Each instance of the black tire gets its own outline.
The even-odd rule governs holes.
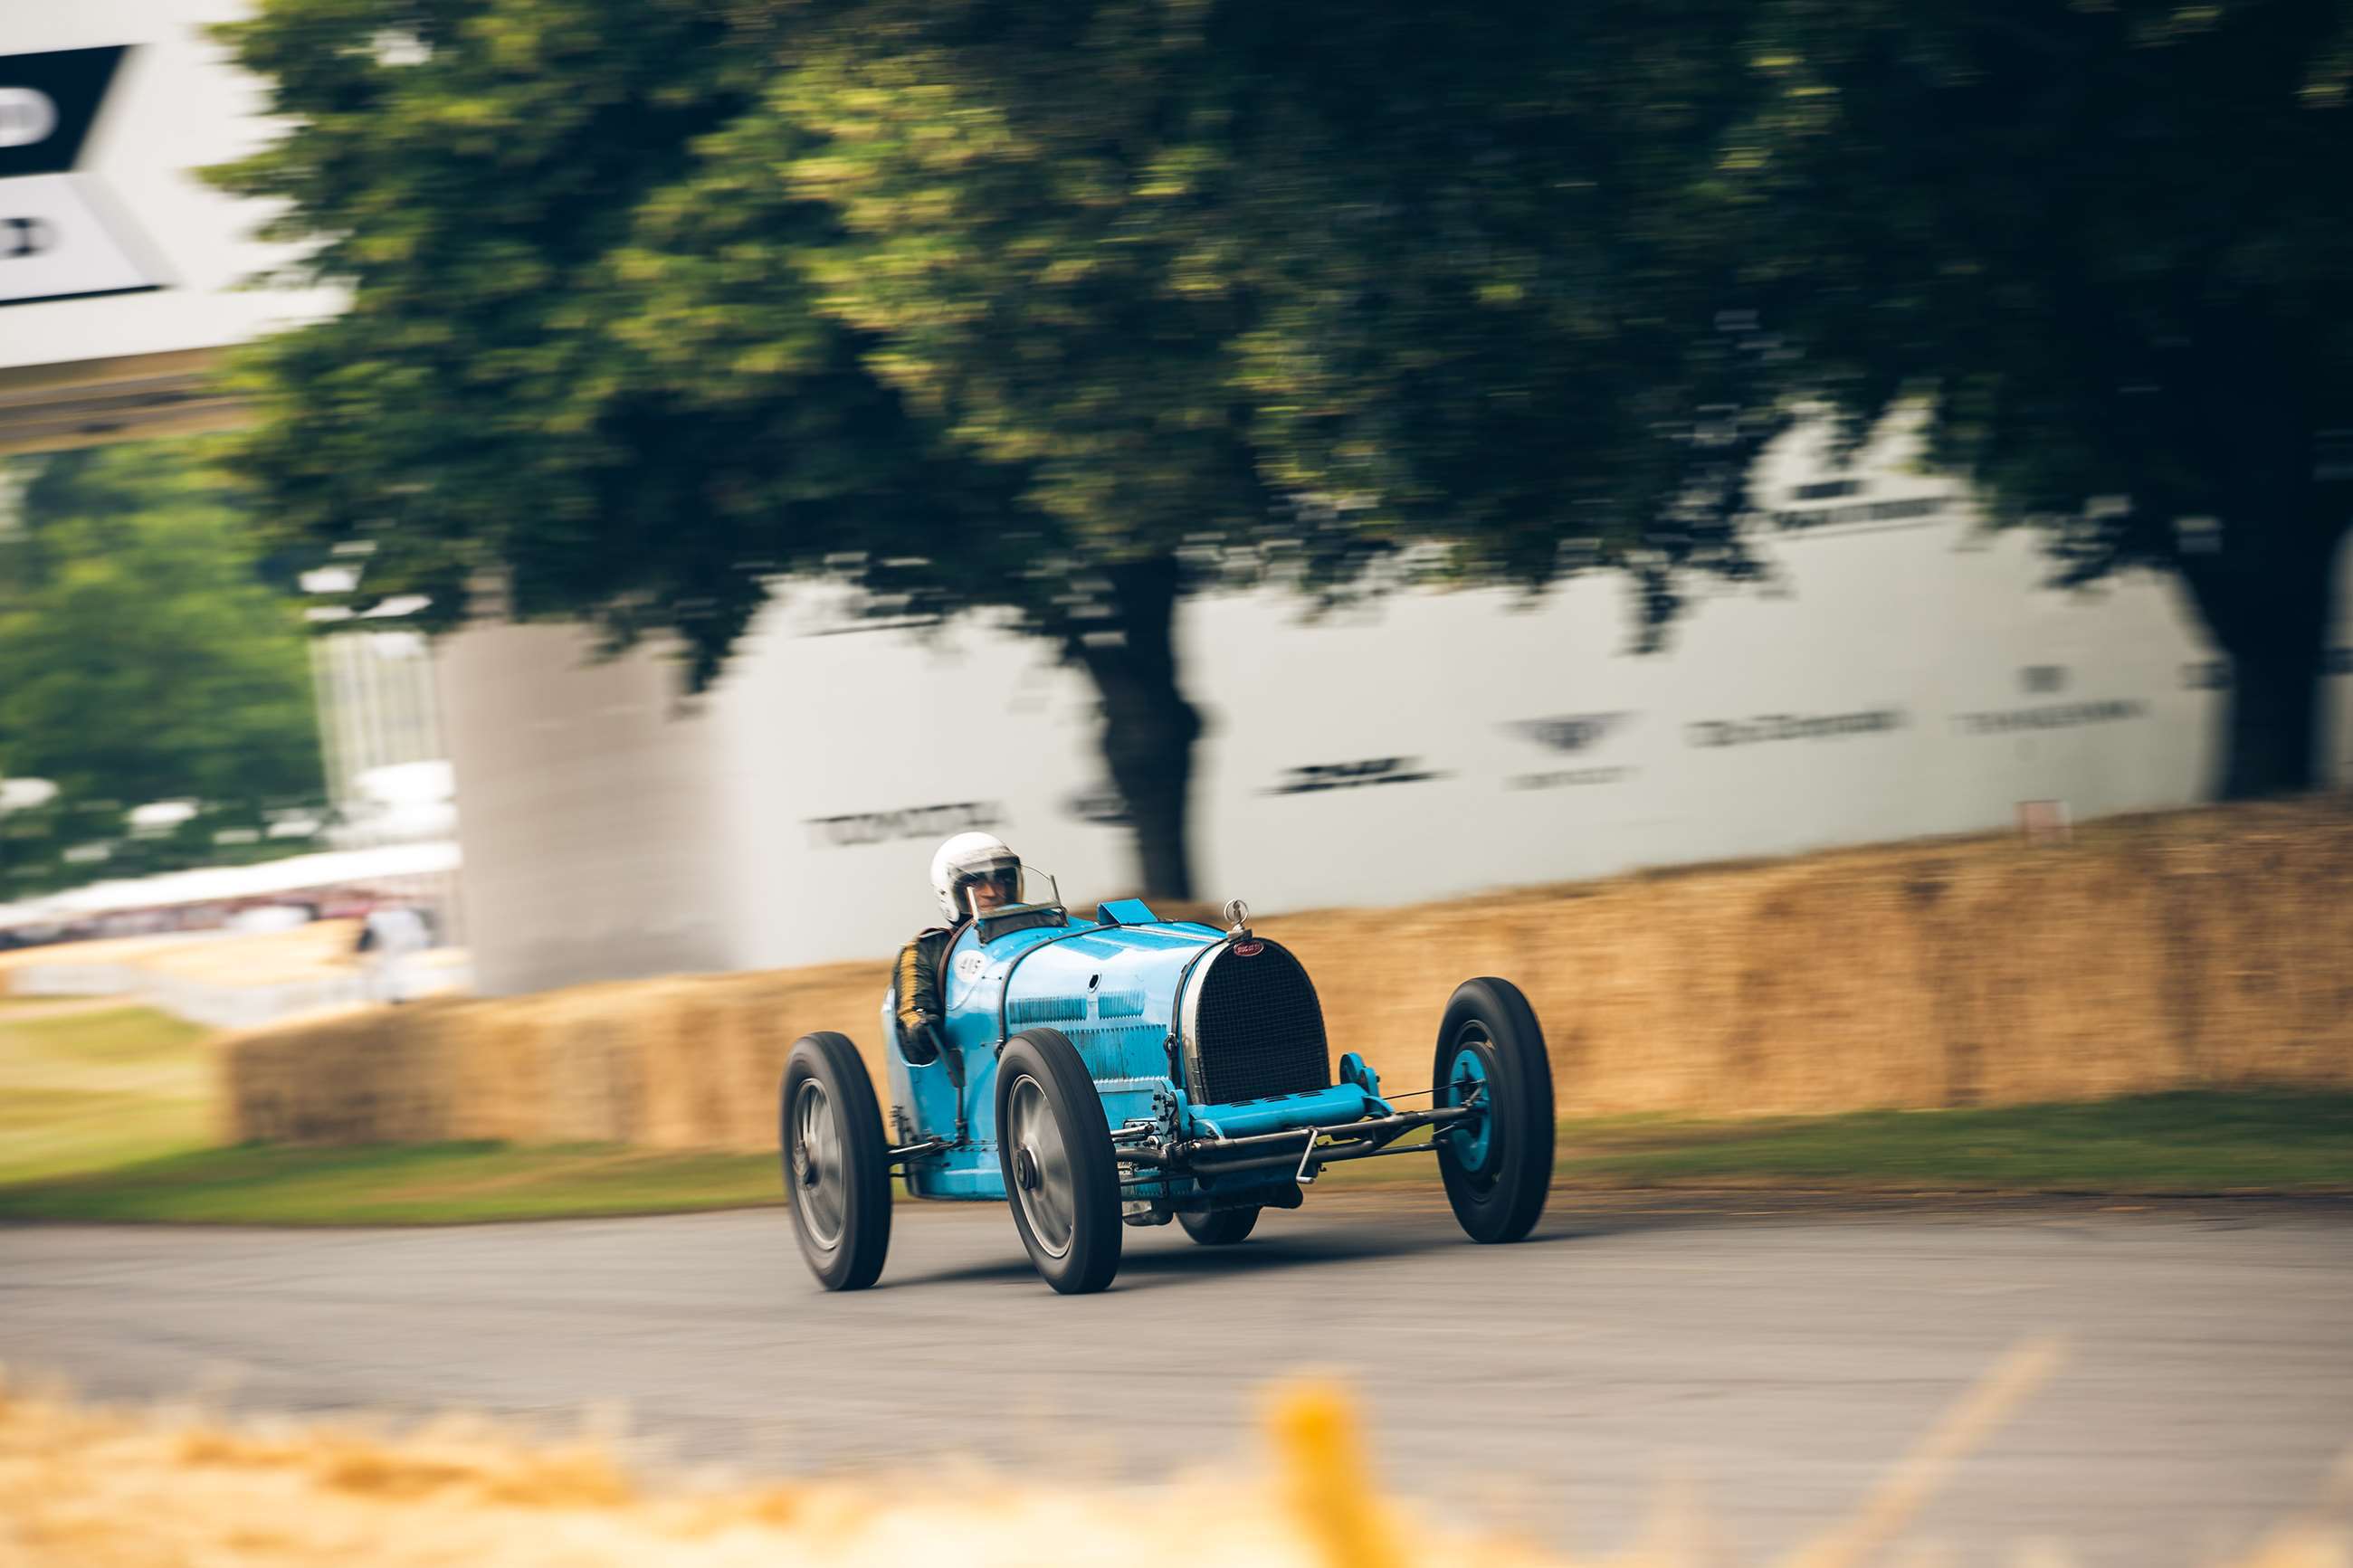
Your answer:
[[[996,1099],[1000,1163],[1015,1223],[1035,1268],[1057,1292],[1073,1294],[1100,1291],[1110,1284],[1119,1267],[1123,1237],[1117,1169],[1104,1111],[1092,1076],[1074,1047],[1059,1032],[1039,1027],[1013,1037],[998,1058]]]
[[[1508,981],[1487,976],[1464,982],[1451,997],[1438,1036],[1432,1073],[1438,1104],[1456,1103],[1460,1097],[1447,1091],[1451,1068],[1464,1052],[1474,1056],[1488,1082],[1492,1109],[1482,1138],[1474,1142],[1455,1131],[1439,1135],[1437,1157],[1449,1202],[1464,1232],[1476,1242],[1503,1243],[1524,1239],[1540,1217],[1547,1197],[1554,1161],[1555,1121],[1553,1084],[1546,1045],[1535,1016],[1521,991]]]
[[[852,1043],[841,1034],[827,1032],[803,1036],[788,1057],[779,1093],[779,1144],[786,1204],[803,1256],[820,1284],[828,1290],[861,1289],[873,1284],[884,1267],[893,1205],[882,1120],[869,1072]],[[805,1124],[818,1129],[815,1144],[802,1135]]]
[[[1229,1246],[1242,1241],[1251,1233],[1261,1211],[1261,1206],[1253,1205],[1203,1213],[1179,1212],[1177,1218],[1186,1232],[1195,1242],[1207,1246]]]

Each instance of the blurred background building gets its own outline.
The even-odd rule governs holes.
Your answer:
[[[2210,799],[2226,671],[2165,581],[2130,577],[2087,592],[2060,592],[2033,538],[1981,531],[1965,500],[1884,450],[1854,471],[1829,476],[1799,441],[1774,456],[1785,531],[1766,542],[1777,575],[1768,589],[1725,589],[1690,613],[1662,654],[1632,654],[1632,607],[1621,583],[1579,579],[1531,604],[1508,591],[1400,594],[1320,621],[1276,594],[1201,598],[1179,620],[1190,695],[1208,718],[1193,785],[1195,851],[1204,898],[1246,897],[1261,910],[1391,903],[1669,865],[2012,826],[2030,802],[2079,817]],[[773,605],[712,692],[690,704],[659,651],[594,665],[580,634],[516,626],[461,633],[440,655],[478,984],[505,993],[617,974],[770,966],[881,954],[931,918],[925,868],[940,837],[971,826],[998,832],[1080,901],[1132,891],[1138,883],[1129,837],[1097,754],[1091,687],[1033,640],[961,623],[931,638],[861,627],[843,604],[814,591]],[[2339,737],[2332,777],[2352,781],[2353,679],[2329,682]],[[877,713],[918,715],[885,737]]]

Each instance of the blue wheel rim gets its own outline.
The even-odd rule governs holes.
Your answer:
[[[1491,1048],[1483,1028],[1472,1023],[1458,1037],[1456,1048],[1446,1068],[1444,1087],[1437,1099],[1441,1105],[1455,1106],[1477,1101],[1488,1107],[1488,1112],[1448,1131],[1457,1162],[1466,1171],[1475,1174],[1485,1171],[1493,1144],[1492,1087],[1483,1048]]]

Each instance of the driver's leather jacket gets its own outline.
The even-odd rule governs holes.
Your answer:
[[[897,1019],[902,1053],[911,1063],[921,1065],[935,1059],[940,1043],[939,1028],[944,1021],[941,978],[944,964],[961,926],[924,929],[902,947],[893,970]]]

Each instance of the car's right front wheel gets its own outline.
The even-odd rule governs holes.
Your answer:
[[[1463,982],[1451,998],[1440,1028],[1433,1068],[1434,1103],[1440,1107],[1470,1107],[1475,1113],[1436,1134],[1437,1159],[1451,1206],[1464,1232],[1475,1241],[1498,1244],[1525,1238],[1541,1215],[1548,1193],[1554,1160],[1554,1094],[1548,1057],[1540,1026],[1524,994],[1508,981],[1489,977]]]

